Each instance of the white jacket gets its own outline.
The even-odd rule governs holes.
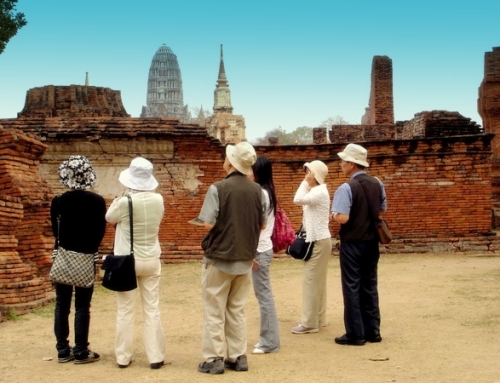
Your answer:
[[[328,238],[331,238],[329,227],[330,205],[330,197],[325,183],[311,188],[306,181],[302,181],[295,195],[294,200],[295,204],[303,206],[303,228],[306,232],[306,242],[312,242]]]
[[[138,192],[130,194],[133,205],[134,255],[137,258],[159,258],[161,254],[161,249],[158,237],[158,233],[164,212],[164,207],[163,198],[160,194],[153,192]],[[120,197],[115,199],[107,211],[105,218],[109,223],[116,224],[116,231],[114,245],[114,254],[119,255],[126,255],[130,253],[130,230],[128,201],[127,197]]]

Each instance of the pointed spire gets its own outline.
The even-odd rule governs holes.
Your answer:
[[[199,110],[197,118],[198,116],[198,119],[202,120],[200,119],[203,119],[204,121],[205,117],[204,110],[203,111],[203,107],[202,104]]]
[[[227,87],[228,85],[224,64],[223,57],[223,46],[221,43],[220,48],[220,60],[219,73],[217,83],[217,87]]]
[[[218,77],[214,94],[214,113],[219,112],[227,112],[232,113],[233,109],[231,105],[231,99],[228,81],[227,80],[224,66],[223,55],[223,46],[221,43],[220,50],[220,64]]]

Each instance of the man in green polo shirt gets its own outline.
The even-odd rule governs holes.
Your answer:
[[[228,174],[223,180],[216,182],[209,187],[198,220],[203,221],[203,226],[209,230],[202,242],[204,253],[202,272],[202,293],[204,313],[202,340],[202,353],[205,361],[199,364],[197,371],[214,374],[223,374],[225,367],[237,371],[248,371],[246,352],[247,346],[244,308],[248,298],[251,281],[251,273],[252,262],[255,256],[261,229],[265,227],[265,196],[260,186],[247,178],[257,157],[254,148],[248,142],[242,142],[235,145],[227,145],[226,156],[223,168]]]

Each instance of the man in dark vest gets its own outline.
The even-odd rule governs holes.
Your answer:
[[[213,374],[223,374],[225,367],[237,371],[248,371],[247,357],[246,322],[244,310],[248,297],[251,283],[251,274],[252,263],[255,256],[261,229],[265,227],[266,200],[260,185],[247,178],[257,157],[254,148],[248,142],[242,142],[235,145],[227,145],[223,168],[228,174],[223,180],[216,182],[209,187],[197,222],[209,230],[202,242],[204,253],[202,272],[202,296],[204,312],[204,319],[202,335],[202,353],[205,361],[199,364],[198,371]]]
[[[374,221],[382,211],[386,210],[386,196],[383,184],[376,178],[368,175],[364,169],[368,167],[367,158],[367,150],[360,145],[348,144],[344,150],[337,155],[341,158],[341,168],[345,176],[349,177],[349,181],[341,185],[335,192],[331,209],[333,219],[340,224],[340,257],[341,278],[344,306],[344,322],[346,333],[342,336],[335,338],[335,342],[342,345],[363,345],[367,342],[379,342],[383,339],[380,334],[380,318],[379,301],[377,285],[377,269],[379,257],[379,240],[375,230]]]

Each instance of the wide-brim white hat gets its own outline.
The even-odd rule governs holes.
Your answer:
[[[356,144],[348,144],[342,152],[336,153],[340,158],[345,161],[355,163],[365,167],[369,167],[367,160],[367,150],[361,146]]]
[[[156,189],[158,185],[158,182],[152,174],[153,170],[153,166],[151,162],[141,157],[137,157],[131,161],[130,167],[121,172],[119,176],[119,182],[126,187],[132,189],[142,191],[150,191]]]
[[[252,166],[255,162],[257,157],[255,150],[252,145],[247,142],[241,142],[235,145],[226,145],[226,155],[228,159],[232,166],[245,175],[250,173],[252,170]]]
[[[326,176],[327,176],[328,172],[328,168],[326,164],[319,160],[315,160],[311,162],[306,162],[303,166],[308,168],[314,173],[314,177],[319,184],[324,184]]]

